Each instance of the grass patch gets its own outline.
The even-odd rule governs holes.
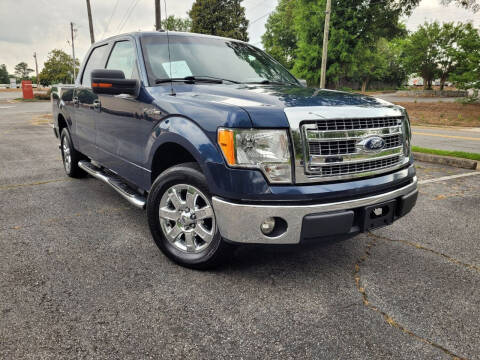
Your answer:
[[[29,102],[45,102],[50,100],[45,99],[41,99],[37,98],[29,99],[17,98],[13,100],[16,100],[14,101]]]
[[[448,156],[473,160],[480,161],[480,154],[478,153],[471,153],[469,152],[455,151],[439,150],[420,147],[416,146],[412,146],[412,151],[415,152],[425,153],[444,156]]]

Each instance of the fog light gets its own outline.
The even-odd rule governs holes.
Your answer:
[[[266,218],[263,222],[260,227],[263,234],[267,235],[271,233],[274,229],[275,225],[275,219],[272,217]]]

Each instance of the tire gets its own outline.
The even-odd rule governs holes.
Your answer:
[[[61,142],[60,146],[64,168],[67,175],[73,178],[78,178],[86,176],[86,173],[82,169],[78,167],[78,161],[84,159],[83,155],[74,149],[68,129],[64,128],[61,133]]]
[[[229,256],[234,247],[222,240],[217,226],[206,179],[197,163],[184,163],[165,170],[155,181],[148,196],[147,205],[147,213],[149,226],[155,243],[166,256],[175,262],[185,267],[197,269],[209,269],[220,266]]]

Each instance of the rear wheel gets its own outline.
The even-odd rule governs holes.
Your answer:
[[[64,128],[61,133],[61,150],[64,168],[67,175],[74,178],[82,177],[86,175],[86,174],[82,169],[78,167],[78,161],[82,159],[82,155],[74,149],[68,129]]]
[[[149,224],[155,242],[165,255],[181,265],[192,268],[203,269],[215,267],[225,260],[233,247],[221,239],[205,177],[196,163],[186,163],[169,168],[158,177],[152,186],[147,203],[147,212]]]

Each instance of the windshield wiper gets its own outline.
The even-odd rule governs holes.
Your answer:
[[[233,83],[238,83],[237,81],[207,76],[185,76],[187,77],[179,78],[172,78],[156,79],[154,84],[158,84],[170,82],[182,82],[190,84],[193,84],[198,82],[205,83],[223,84],[225,81]]]

